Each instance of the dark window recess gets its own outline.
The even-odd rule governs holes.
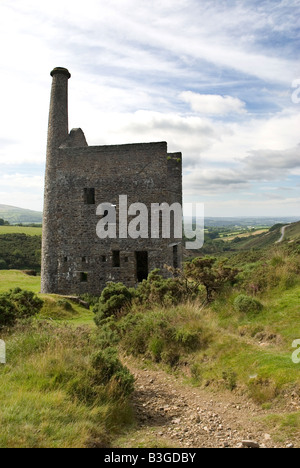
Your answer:
[[[125,263],[128,263],[129,260],[128,257],[124,257],[126,258],[124,259]]]
[[[179,265],[178,264],[178,246],[176,245],[174,246],[173,247],[173,267],[177,269]]]
[[[94,205],[95,203],[95,189],[93,188],[85,188],[84,191],[84,203],[90,205]]]
[[[101,258],[101,260],[104,264],[107,260],[106,255],[105,257],[104,254]]]
[[[84,272],[81,272],[80,275],[80,282],[85,283],[88,281],[88,274]]]
[[[120,266],[120,251],[113,251],[112,254],[112,259],[113,267],[115,268],[119,268]]]
[[[148,278],[149,271],[148,270],[148,252],[144,251],[139,251],[141,252],[135,252],[136,262],[136,272],[137,280],[138,282],[142,282],[143,280]]]
[[[82,263],[87,263],[87,257],[82,257]]]
[[[68,262],[68,257],[64,257],[64,262]]]

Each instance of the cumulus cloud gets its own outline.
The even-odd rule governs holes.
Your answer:
[[[0,190],[0,203],[3,204],[8,204],[8,205],[36,211],[41,211],[43,202],[43,197],[41,193],[27,192],[22,191],[24,190],[16,190],[8,192]]]
[[[208,168],[210,169],[196,170],[185,175],[183,182],[184,188],[184,192],[186,196],[192,196],[196,197],[205,195],[206,196],[220,196],[220,194],[229,193],[235,193],[238,191],[249,189],[251,185],[247,179],[245,179],[244,174],[239,174],[238,172],[231,169],[220,169]]]
[[[212,200],[205,203],[205,217],[215,217],[219,216],[226,217],[241,217],[248,216],[252,217],[267,216],[278,218],[282,216],[295,216],[299,213],[300,197],[283,197],[275,201],[270,199],[265,200],[253,194],[251,199],[245,199],[241,201],[240,199],[220,200],[216,201]]]
[[[21,188],[14,194],[31,191],[33,204],[42,188],[42,173],[45,156],[50,85],[49,71],[55,66],[64,66],[70,69],[70,127],[83,127],[90,145],[167,140],[171,151],[182,151],[184,156],[185,190],[222,197],[224,191],[237,198],[245,189],[250,193],[255,183],[298,175],[300,170],[296,163],[298,153],[300,117],[299,108],[291,102],[292,82],[300,76],[298,43],[299,39],[299,4],[298,0],[274,2],[211,0],[154,0],[150,3],[133,0],[86,0],[84,5],[66,0],[26,0],[2,0],[0,7],[0,39],[3,44],[10,44],[2,50],[0,99],[2,111],[0,115],[0,171],[1,203],[11,201],[13,184]],[[38,166],[40,179],[28,176],[28,163]],[[20,178],[6,178],[1,175],[18,173]]]
[[[300,168],[300,144],[293,148],[287,149],[282,151],[276,150],[261,150],[251,151],[248,157],[243,161],[246,166],[246,170],[248,174],[256,174],[256,178],[261,177],[267,178],[269,179],[281,177],[288,172]]]
[[[211,95],[204,95],[196,93],[189,91],[185,91],[180,94],[179,98],[190,105],[191,109],[196,112],[201,114],[216,115],[224,116],[224,115],[233,113],[242,114],[246,113],[245,104],[240,99],[229,96]]]
[[[205,195],[212,194],[216,195],[240,192],[250,189],[255,184],[266,182],[275,182],[287,180],[292,175],[294,175],[294,171],[300,168],[300,144],[296,147],[282,151],[263,150],[259,151],[253,151],[245,158],[235,163],[233,168],[220,167],[222,168],[211,167],[195,170],[186,174],[184,180],[185,194],[195,196],[200,194]],[[271,199],[282,198],[282,194],[275,196],[267,192],[273,188],[268,187],[264,193],[265,198]],[[288,190],[293,190],[290,186]]]
[[[5,187],[15,188],[15,187],[28,189],[39,189],[41,192],[43,189],[44,179],[42,176],[38,176],[26,175],[17,173],[15,174],[9,174],[11,175],[6,174],[0,175],[0,185],[2,188]]]

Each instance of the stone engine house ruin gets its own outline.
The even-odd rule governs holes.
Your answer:
[[[99,146],[88,146],[83,131],[79,129],[68,130],[68,81],[71,76],[66,68],[56,68],[51,72],[52,84],[49,118],[45,183],[42,258],[42,292],[68,295],[88,293],[98,296],[109,281],[122,282],[128,286],[134,286],[147,277],[148,273],[157,268],[163,270],[165,264],[180,268],[182,257],[182,239],[162,239],[141,238],[135,239],[100,239],[96,234],[96,228],[99,218],[96,213],[97,206],[102,203],[118,204],[120,195],[128,195],[128,205],[138,202],[143,203],[150,209],[151,203],[182,203],[182,170],[181,153],[167,153],[167,142]]]

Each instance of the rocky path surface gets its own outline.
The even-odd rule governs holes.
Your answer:
[[[268,413],[244,397],[236,396],[230,392],[219,395],[211,394],[210,392],[186,385],[179,379],[162,371],[142,369],[133,361],[126,360],[125,364],[129,367],[136,379],[136,388],[133,398],[133,405],[139,427],[145,437],[148,432],[152,439],[156,440],[161,444],[165,441],[177,448],[240,448],[248,446],[255,448],[292,448],[292,444],[287,441],[280,446],[273,442],[271,436],[261,427],[259,419]]]

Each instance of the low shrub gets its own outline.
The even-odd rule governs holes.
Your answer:
[[[17,320],[26,319],[35,315],[39,313],[43,305],[43,301],[39,298],[31,291],[24,291],[19,288],[17,288],[7,293],[0,294],[0,327],[9,327],[14,326]]]
[[[118,317],[123,311],[129,310],[134,293],[134,292],[129,289],[121,283],[109,283],[107,287],[103,290],[99,300],[94,308],[95,318],[95,322],[97,326],[101,325],[102,320],[112,316]]]
[[[57,306],[61,307],[63,310],[68,311],[69,311],[69,312],[74,310],[71,303],[69,302],[65,299],[59,299],[57,302]]]
[[[80,299],[85,302],[91,307],[93,307],[97,305],[99,301],[99,296],[94,296],[88,293],[85,293],[80,296]]]
[[[237,386],[237,373],[232,370],[227,370],[229,371],[223,371],[222,376],[223,379],[225,383],[225,386],[228,390],[233,391]]]
[[[6,270],[7,268],[7,264],[5,260],[1,258],[0,259],[0,270]]]
[[[165,278],[160,274],[158,268],[149,274],[148,279],[140,283],[135,293],[135,302],[146,307],[152,307],[156,305],[167,306],[177,305],[187,298],[189,292],[187,289],[182,277]]]
[[[234,301],[234,307],[236,311],[243,314],[258,313],[263,309],[263,304],[262,306],[261,302],[254,298],[243,294],[242,294],[238,296],[237,296]]]
[[[262,404],[274,400],[278,394],[278,389],[274,381],[268,379],[264,379],[260,377],[251,380],[248,384],[248,389],[250,397],[257,403]]]
[[[110,394],[113,398],[117,398],[129,396],[134,391],[134,378],[130,372],[121,362],[118,357],[118,351],[114,348],[107,348],[96,353],[92,358],[92,365],[96,372],[95,380],[97,384],[104,385],[109,385],[109,390]]]
[[[205,349],[209,342],[210,337],[206,330],[197,321],[197,316],[192,316],[190,323],[184,312],[179,305],[177,308],[145,311],[144,313],[130,313],[120,321],[115,323],[120,337],[120,344],[126,353],[136,356],[140,355],[144,355],[155,362],[162,362],[174,366],[178,364],[181,357],[185,355],[200,349]]]

